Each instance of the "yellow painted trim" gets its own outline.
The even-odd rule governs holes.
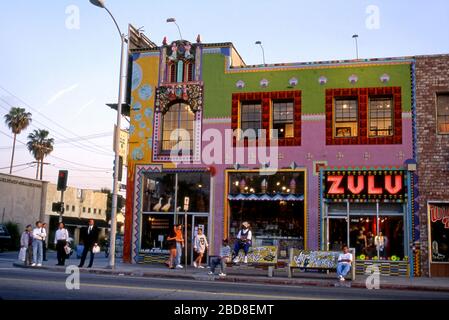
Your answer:
[[[237,170],[233,169],[225,169],[225,181],[224,204],[224,224],[223,222],[224,229],[223,233],[225,238],[229,238],[229,221],[230,217],[229,212],[230,211],[228,198],[229,184],[229,173],[256,173],[260,172],[260,169]],[[304,172],[304,249],[307,250],[308,248],[308,232],[309,234],[308,225],[308,208],[307,204],[308,192],[308,176],[306,168],[300,168],[296,169],[289,169],[269,170],[269,172],[277,172],[281,173],[294,172]]]

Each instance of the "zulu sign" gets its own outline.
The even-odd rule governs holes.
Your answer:
[[[374,200],[387,201],[397,201],[401,202],[405,199],[406,191],[404,176],[404,172],[399,170],[394,171],[324,171],[324,198],[336,200],[341,199],[350,199],[364,201]]]

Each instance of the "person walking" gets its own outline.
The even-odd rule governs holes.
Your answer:
[[[207,251],[208,247],[208,242],[206,237],[202,232],[202,228],[198,228],[198,233],[195,237],[194,242],[194,250],[197,254],[197,257],[193,263],[195,268],[204,268],[201,264],[202,259],[205,252]]]
[[[240,249],[243,249],[245,254],[244,259],[244,263],[247,263],[247,257],[250,246],[251,248],[252,242],[252,233],[250,229],[249,230],[250,224],[246,221],[242,223],[242,229],[238,232],[237,237],[237,241],[235,242],[234,249],[234,255],[235,257],[233,261],[234,263],[238,263],[240,259],[239,258],[239,253]]]
[[[178,227],[175,225],[170,229],[170,233],[167,237],[167,241],[168,247],[170,254],[169,259],[166,264],[167,264],[169,269],[174,269],[175,267],[174,265],[176,261],[177,253],[176,245],[177,241],[176,242],[177,231]]]
[[[41,221],[37,221],[35,225],[37,226],[33,229],[33,241],[32,245],[33,249],[33,262],[31,266],[35,267],[33,266],[41,267],[43,262],[43,242],[46,237],[46,232],[45,234],[42,227],[42,223]]]
[[[33,240],[32,226],[31,225],[27,225],[25,231],[22,233],[20,242],[21,244],[21,251],[23,250],[24,254],[21,260],[23,261],[25,266],[28,266],[32,264],[33,250],[32,246]]]
[[[176,230],[176,255],[175,264],[176,268],[182,269],[183,267],[181,264],[182,250],[184,247],[184,242],[182,230],[182,224],[178,224]]]
[[[57,262],[58,260],[57,266],[64,266],[67,255],[66,251],[66,247],[69,240],[69,235],[67,229],[65,229],[65,224],[61,222],[59,225],[58,229],[55,233],[55,238],[54,242],[56,246],[57,254]]]
[[[82,235],[84,246],[83,252],[81,258],[80,264],[77,266],[81,269],[84,265],[88,252],[90,252],[90,260],[87,268],[91,268],[93,264],[94,260],[94,256],[93,247],[98,245],[98,239],[99,231],[97,227],[95,226],[94,221],[95,220],[91,219],[90,218],[88,227],[83,230],[83,235]]]
[[[43,223],[42,226],[42,232],[45,233],[45,236],[43,240],[43,261],[48,261],[47,258],[47,227],[47,223]]]

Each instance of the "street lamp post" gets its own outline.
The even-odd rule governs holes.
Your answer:
[[[263,56],[263,61],[264,65],[266,65],[265,58],[264,48],[261,41],[256,41],[255,44],[260,46],[262,50]]]
[[[178,24],[177,23],[175,18],[169,18],[165,21],[168,23],[173,23],[177,26],[180,37],[180,40],[183,40],[180,28]]]
[[[126,35],[122,33],[118,24],[114,17],[105,4],[105,0],[88,0],[94,5],[106,10],[112,19],[120,35],[121,43],[121,51],[120,72],[119,87],[116,128],[114,135],[114,148],[115,160],[113,182],[111,217],[111,221],[110,244],[108,268],[115,268],[115,247],[117,227],[117,211],[119,164],[119,151],[120,135],[122,110],[123,92],[124,77],[125,77],[123,68],[125,63],[126,55],[126,41],[127,43]]]
[[[355,39],[356,51],[356,56],[357,60],[359,59],[358,44],[358,37],[360,37],[356,34],[355,34],[351,37]]]

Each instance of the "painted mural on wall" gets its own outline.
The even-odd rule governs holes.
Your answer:
[[[291,249],[290,258],[290,266],[297,268],[306,268],[329,269],[336,269],[340,252],[322,251],[311,251],[305,250]]]
[[[263,247],[254,247],[251,249],[253,250],[248,253],[248,263],[257,263],[261,264],[266,263],[277,263],[278,250],[276,246],[265,246]],[[244,257],[244,252],[241,250],[239,254],[240,261],[243,261]]]

